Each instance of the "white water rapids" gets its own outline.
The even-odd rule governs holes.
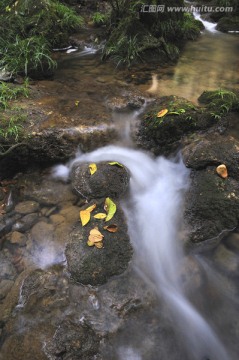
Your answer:
[[[183,257],[182,242],[179,237],[179,233],[182,219],[184,193],[188,186],[189,172],[181,160],[174,162],[161,157],[156,158],[139,150],[112,145],[84,154],[80,154],[66,167],[62,166],[55,168],[55,175],[65,177],[75,163],[84,162],[117,161],[123,164],[129,169],[131,174],[130,189],[130,198],[125,200],[123,205],[128,221],[130,237],[136,254],[138,270],[147,282],[152,284],[158,295],[162,296],[169,309],[174,326],[184,341],[184,345],[189,355],[189,360],[230,360],[216,335],[204,319],[187,299],[184,295],[178,279],[178,264]],[[129,350],[130,356],[123,355],[125,360],[141,359],[138,354],[134,356]]]

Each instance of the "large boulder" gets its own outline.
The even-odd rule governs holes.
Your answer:
[[[239,215],[239,186],[238,182],[239,176],[239,168],[238,164],[239,152],[239,143],[228,137],[211,135],[200,139],[198,139],[183,149],[183,157],[187,167],[192,168],[191,177],[191,185],[186,197],[185,220],[188,233],[189,242],[195,244],[206,241],[202,247],[206,249],[206,242],[210,248],[215,246],[219,241],[222,234],[226,231],[230,231],[238,225]],[[225,179],[221,178],[216,172],[216,167],[221,164],[226,164],[229,176]]]
[[[89,169],[90,163],[86,163],[76,164],[73,168],[71,174],[72,187],[75,193],[88,199],[108,197],[119,197],[123,195],[128,188],[129,182],[130,177],[129,172],[125,167],[117,165],[110,165],[109,162],[101,162],[97,164],[97,170],[92,176]]]
[[[73,279],[77,282],[84,284],[96,285],[105,283],[111,276],[120,274],[125,271],[132,256],[132,249],[129,238],[127,234],[127,227],[122,210],[121,210],[117,203],[117,210],[112,220],[108,222],[101,220],[97,220],[93,218],[94,213],[103,212],[103,203],[102,201],[92,213],[91,220],[84,228],[80,223],[76,225],[70,236],[65,252],[69,271]],[[103,248],[99,249],[94,246],[90,248],[87,244],[87,242],[90,230],[98,226],[99,231],[104,235],[103,242]],[[103,228],[109,224],[116,224],[118,228],[118,231],[114,233],[109,232]]]

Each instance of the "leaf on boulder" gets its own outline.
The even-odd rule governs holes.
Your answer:
[[[97,165],[95,163],[91,163],[89,166],[90,174],[93,175],[97,170]]]
[[[108,197],[107,199],[106,197],[104,208],[107,213],[107,218],[106,216],[105,221],[108,221],[112,219],[117,209],[116,204]]]
[[[90,220],[90,211],[86,210],[81,210],[80,213],[80,217],[82,225],[83,226],[85,226]]]
[[[112,224],[112,225],[105,226],[104,229],[110,232],[114,233],[118,231],[118,226],[116,224]]]
[[[217,174],[224,179],[226,179],[228,177],[228,173],[226,165],[222,164],[220,165],[216,168],[216,170]]]
[[[159,118],[164,116],[168,113],[168,109],[164,109],[162,110],[157,113],[157,117]]]
[[[124,168],[124,167],[121,163],[117,162],[109,162],[108,164],[112,166],[116,166]]]
[[[94,205],[89,206],[86,210],[90,212],[91,212],[96,208],[96,204],[92,204]]]
[[[94,215],[94,218],[99,219],[105,219],[107,215],[108,214],[102,213],[96,213],[98,214]]]
[[[102,248],[103,246],[103,242],[102,242],[104,235],[99,231],[97,227],[95,227],[95,228],[91,230],[88,239],[87,244],[88,246],[92,246],[94,245],[98,248]]]

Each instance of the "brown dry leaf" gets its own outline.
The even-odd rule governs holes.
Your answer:
[[[97,170],[97,165],[95,163],[91,163],[89,166],[90,174],[93,175]]]
[[[110,232],[114,233],[118,231],[118,226],[116,224],[112,224],[112,225],[105,226],[104,229]]]
[[[95,246],[100,249],[101,248],[103,248],[103,242],[98,242],[94,244],[96,245]]]
[[[216,170],[217,174],[224,179],[226,179],[228,177],[228,173],[226,165],[222,164],[220,165],[216,168]]]
[[[81,210],[80,213],[80,217],[82,225],[83,226],[85,226],[90,220],[90,212],[87,210]]]
[[[103,213],[99,213],[95,215],[94,214],[94,218],[99,219],[105,219],[107,215],[108,214]]]
[[[86,209],[85,210],[89,212],[91,212],[96,208],[96,204],[94,204],[90,206]]]
[[[159,117],[159,118],[164,116],[168,113],[168,109],[164,109],[162,110],[157,113],[157,117]]]

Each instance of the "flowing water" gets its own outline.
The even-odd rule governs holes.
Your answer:
[[[71,168],[76,162],[114,160],[123,164],[131,171],[130,196],[122,202],[127,219],[131,241],[133,245],[135,256],[133,262],[136,271],[157,296],[157,303],[150,321],[143,316],[124,328],[113,343],[115,353],[102,356],[104,360],[221,360],[236,360],[238,356],[237,336],[239,331],[239,326],[236,316],[238,308],[236,281],[233,277],[229,282],[225,275],[214,269],[214,262],[209,259],[211,254],[192,256],[193,268],[199,269],[199,285],[197,285],[198,278],[193,276],[189,286],[185,287],[182,277],[188,277],[192,268],[182,265],[189,260],[182,249],[183,237],[182,218],[185,192],[189,185],[189,172],[184,165],[179,155],[176,159],[168,160],[162,157],[156,158],[149,154],[135,149],[130,136],[130,129],[137,119],[138,112],[128,114],[113,114],[113,120],[121,138],[120,143],[98,149],[90,153],[80,153],[67,165],[61,165],[54,169],[54,176],[66,181]],[[164,95],[176,94],[195,101],[202,91],[223,86],[233,89],[239,89],[239,79],[237,70],[239,49],[236,45],[238,38],[234,35],[225,35],[212,31],[205,32],[198,41],[187,45],[177,66],[162,70],[156,69],[152,75],[152,69],[147,70],[149,75],[144,84],[137,85],[141,90],[150,90],[153,94]],[[113,82],[121,76],[110,65],[108,68],[100,64],[94,48],[89,48],[80,53],[75,52],[63,60],[55,81],[61,82],[68,78],[75,91],[83,89],[77,84],[89,82],[89,88],[93,78],[98,77],[99,82]],[[42,268],[63,261],[62,252],[58,255],[54,243],[45,238],[45,247],[38,256],[37,265]],[[92,315],[97,326],[96,320],[102,310],[104,299],[99,303],[95,295],[90,295],[89,300],[92,305]],[[101,95],[90,90],[88,94],[92,101],[103,101]],[[65,209],[61,210],[60,218],[56,216],[53,207],[51,219],[58,223],[66,213]],[[133,79],[141,78],[143,69],[139,69]],[[55,185],[60,197],[65,190]],[[151,74],[154,80],[150,89]],[[178,346],[170,346],[173,340]],[[49,232],[54,232],[49,224]],[[153,333],[152,326],[158,330]],[[43,209],[46,213],[50,209]],[[65,203],[69,204],[69,198]],[[69,313],[73,310],[67,309]]]

